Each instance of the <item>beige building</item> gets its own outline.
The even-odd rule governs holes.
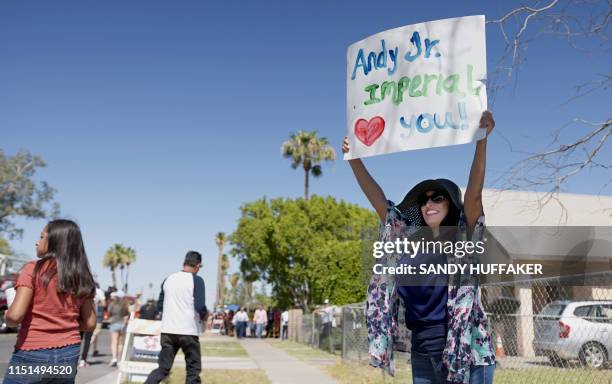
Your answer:
[[[606,196],[571,194],[560,193],[557,199],[553,199],[544,204],[541,200],[545,195],[541,193],[524,191],[502,191],[485,189],[483,193],[483,202],[487,220],[487,225],[492,226],[554,226],[558,225],[571,226],[612,226],[612,196]]]
[[[487,227],[514,261],[545,264],[552,268],[556,266],[568,266],[568,253],[588,257],[588,275],[592,272],[612,271],[612,196],[604,196],[569,194],[560,194],[544,204],[545,195],[537,192],[484,190],[483,201]],[[509,340],[512,345],[510,353],[528,357],[534,355],[532,344],[534,337],[534,317],[547,303],[559,299],[592,300],[612,300],[612,281],[605,280],[592,284],[585,282],[584,286],[565,286],[534,280],[532,284],[510,284],[503,288],[486,288],[488,299],[493,300],[497,296],[512,295],[521,303],[512,322],[508,322],[503,326],[517,329],[503,329],[505,335],[516,335],[516,340]],[[543,238],[543,228],[532,228],[545,226],[559,228],[548,240]],[[576,237],[585,239],[581,244],[576,244]],[[523,227],[511,229],[505,227]]]

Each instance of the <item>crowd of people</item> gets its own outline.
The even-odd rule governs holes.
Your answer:
[[[111,336],[110,343],[111,358],[109,365],[115,367],[122,353],[126,328],[130,316],[137,318],[151,320],[158,320],[160,316],[155,299],[150,299],[143,306],[140,301],[141,295],[129,296],[122,290],[119,290],[114,287],[109,287],[105,292],[100,288],[98,283],[96,283],[96,291],[94,299],[97,321],[96,328],[92,331],[80,331],[82,341],[81,352],[79,367],[88,367],[88,363],[90,348],[92,357],[98,357],[100,354],[97,346],[98,340],[98,336],[103,328],[107,328]]]
[[[257,305],[254,310],[250,310],[245,307],[241,307],[236,310],[228,309],[214,313],[209,326],[221,334],[226,335],[240,339],[248,337],[257,338],[279,338],[284,341],[288,339],[290,319],[289,309],[285,308],[282,312],[278,307],[268,307],[266,311],[262,305]],[[322,339],[330,336],[332,332],[332,328],[335,324],[334,308],[326,298],[322,307],[316,308],[314,312],[319,318],[321,325],[321,332],[320,336]]]
[[[235,311],[232,309],[216,312],[213,316],[221,326],[217,330],[222,334],[232,336],[239,338],[251,337],[262,338],[279,338],[286,339],[288,329],[289,313],[286,308],[283,312],[278,308],[269,307],[266,311],[262,305],[258,305],[255,309],[250,311],[243,306]],[[215,329],[216,320],[213,320],[211,326]]]

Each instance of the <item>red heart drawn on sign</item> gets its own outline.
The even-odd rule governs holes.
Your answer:
[[[382,134],[385,126],[385,122],[383,118],[379,116],[375,116],[368,121],[364,119],[358,119],[355,124],[354,129],[355,134],[358,139],[367,146],[371,146]]]

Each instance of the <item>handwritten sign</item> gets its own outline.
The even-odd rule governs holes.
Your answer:
[[[117,382],[122,382],[126,380],[129,382],[144,382],[150,372],[157,368],[158,364],[158,357],[161,350],[160,338],[161,332],[161,321],[147,320],[134,318],[133,312],[128,323],[121,360],[119,363]]]
[[[483,138],[485,134],[484,129],[479,129],[480,114],[487,108],[486,90],[483,81],[486,77],[485,16],[479,15],[440,20],[401,27],[376,34],[351,45],[347,53],[347,117],[350,151],[343,158],[350,159],[416,149],[462,144]]]

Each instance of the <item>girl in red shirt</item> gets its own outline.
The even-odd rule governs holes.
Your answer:
[[[67,220],[55,220],[48,223],[41,233],[40,239],[36,244],[38,260],[27,263],[20,272],[16,285],[16,297],[6,313],[6,320],[9,326],[14,327],[21,324],[14,351],[3,381],[4,384],[23,383],[74,383],[79,355],[80,343],[79,331],[92,331],[96,325],[96,316],[93,300],[95,293],[95,286],[86,255],[79,227],[74,222]]]

